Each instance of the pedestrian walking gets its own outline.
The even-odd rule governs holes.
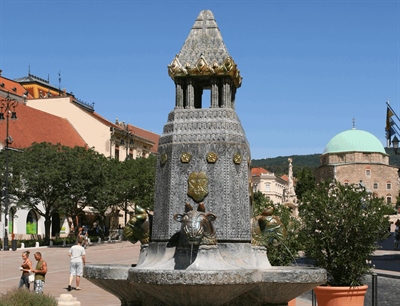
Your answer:
[[[29,250],[22,252],[22,258],[23,262],[21,265],[20,269],[22,272],[18,288],[22,288],[25,284],[25,286],[29,291],[30,287],[29,276],[31,272],[32,268],[32,264],[30,259],[29,258],[30,251]]]
[[[77,290],[81,290],[80,285],[80,279],[83,274],[83,267],[85,264],[85,250],[83,246],[82,248],[82,239],[78,238],[77,244],[71,247],[68,254],[70,257],[70,276],[69,280],[68,291],[72,290],[71,284],[72,286],[73,277],[75,276],[76,285],[75,289]]]
[[[45,276],[47,272],[47,263],[43,260],[42,255],[40,252],[35,252],[34,256],[37,261],[37,263],[35,269],[31,272],[35,273],[34,288],[35,293],[43,293],[43,291],[45,280]]]

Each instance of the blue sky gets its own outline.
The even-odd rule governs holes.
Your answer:
[[[213,12],[228,51],[237,64],[243,78],[242,87],[237,90],[236,109],[249,141],[253,159],[291,155],[322,153],[329,140],[338,133],[351,128],[354,117],[356,127],[374,134],[385,145],[385,129],[386,100],[400,115],[400,1],[362,1],[184,1],[114,1],[0,0],[0,67],[3,71],[3,76],[12,79],[27,75],[29,66],[32,74],[45,79],[49,76],[51,85],[59,87],[58,73],[61,72],[61,87],[87,103],[95,102],[95,111],[111,121],[118,119],[156,133],[161,134],[169,112],[173,110],[175,97],[174,83],[168,75],[167,66],[179,52],[200,10],[208,9]]]

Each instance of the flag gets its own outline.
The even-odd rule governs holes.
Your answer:
[[[393,115],[393,113],[389,107],[390,106],[387,106],[387,110],[386,123],[386,128],[385,128],[388,133],[388,139],[392,136],[391,131],[390,132],[391,127],[394,123],[391,118]]]
[[[386,137],[389,141],[389,147],[391,146],[392,140],[391,142],[391,137],[396,134],[396,132],[393,127],[390,127],[389,130],[386,131]]]

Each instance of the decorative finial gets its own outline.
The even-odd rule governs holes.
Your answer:
[[[357,120],[353,117],[352,121],[353,123],[353,127],[351,128],[355,129],[355,120]]]

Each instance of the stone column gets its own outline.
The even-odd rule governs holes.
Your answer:
[[[231,93],[231,102],[232,100],[231,104],[233,105],[231,105],[232,109],[236,110],[235,109],[235,105],[236,93],[237,88],[233,85],[231,87],[232,92]]]
[[[218,79],[216,78],[211,78],[211,99],[210,104],[211,108],[218,108],[219,106],[219,96]]]
[[[226,108],[230,108],[231,106],[231,83],[229,79],[228,78],[224,78],[223,80],[222,91],[222,103],[221,107]]]
[[[176,89],[176,103],[175,107],[178,108],[183,108],[183,104],[184,96],[182,85],[182,80],[180,79],[176,79],[175,83]]]
[[[188,80],[187,78],[187,86],[186,95],[186,99],[187,105],[186,103],[185,108],[190,109],[190,108],[194,108],[194,90],[193,81],[190,77]]]

